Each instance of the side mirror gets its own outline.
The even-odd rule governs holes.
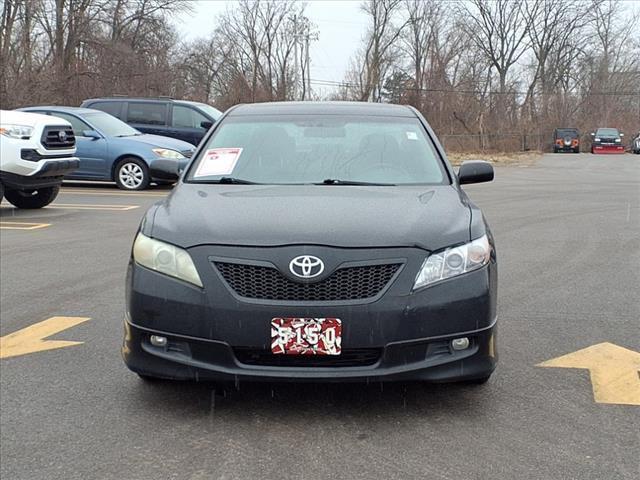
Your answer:
[[[213,122],[209,121],[202,121],[200,125],[201,127],[202,128],[206,130],[210,129],[213,125]]]
[[[189,159],[177,160],[159,159],[152,162],[150,166],[150,173],[152,178],[162,180],[170,180],[174,181],[178,180],[188,164]]]
[[[485,161],[479,160],[464,161],[459,169],[458,174],[459,184],[468,184],[488,182],[494,180],[494,170],[491,164]]]
[[[93,130],[85,130],[83,131],[82,132],[82,136],[85,137],[89,138],[93,140],[97,140],[101,138],[100,134],[97,131]]]

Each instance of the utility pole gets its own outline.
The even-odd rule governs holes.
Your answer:
[[[294,33],[294,73],[293,99],[298,100],[298,81],[299,69],[298,46],[299,36],[297,19],[297,15],[295,13],[293,17]]]
[[[305,43],[306,54],[305,63],[306,64],[305,71],[307,75],[307,88],[306,90],[310,99],[311,95],[311,91],[310,58],[310,40],[317,41],[318,39],[318,32],[310,32],[308,24],[304,35]]]

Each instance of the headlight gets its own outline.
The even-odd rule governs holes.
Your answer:
[[[187,158],[179,152],[174,150],[173,150],[161,148],[155,148],[151,150],[160,157],[170,159],[180,159]]]
[[[600,142],[601,140],[601,139],[596,137],[594,140],[596,142]]]
[[[621,139],[620,138],[616,138],[615,141],[617,143],[621,143]]]
[[[33,127],[20,125],[6,124],[2,124],[0,127],[0,134],[13,138],[26,140],[30,138],[33,132]]]
[[[139,233],[134,243],[133,250],[133,257],[135,261],[141,265],[150,269],[187,282],[200,287],[204,287],[193,262],[187,251],[169,244],[148,237]]]
[[[440,281],[478,269],[485,265],[489,262],[491,254],[491,245],[486,235],[481,237],[467,244],[444,250],[440,252],[431,254],[424,262],[416,278],[414,285],[414,290]]]

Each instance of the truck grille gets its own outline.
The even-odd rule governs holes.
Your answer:
[[[47,126],[44,130],[41,139],[42,145],[47,149],[69,149],[75,147],[75,138],[73,130],[69,127],[61,126]]]
[[[389,283],[402,264],[397,263],[381,264],[340,268],[324,280],[313,283],[296,283],[283,275],[275,268],[255,265],[219,262],[214,262],[216,267],[224,279],[237,295],[248,298],[270,300],[295,301],[339,301],[368,299],[377,296]]]
[[[378,362],[382,353],[382,348],[365,348],[343,349],[340,355],[275,355],[270,350],[234,347],[233,351],[238,361],[244,364],[249,365],[284,367],[345,367],[368,366],[373,365]]]

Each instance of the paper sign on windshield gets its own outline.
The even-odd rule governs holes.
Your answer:
[[[242,152],[243,148],[217,148],[207,150],[196,171],[195,177],[199,177],[225,175],[230,175],[233,171]]]

